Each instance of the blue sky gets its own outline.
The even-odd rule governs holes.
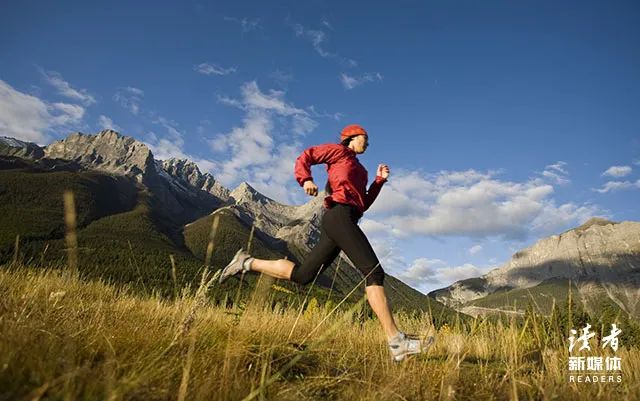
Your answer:
[[[148,143],[157,158],[189,157],[231,189],[244,180],[276,200],[297,205],[307,200],[293,178],[293,160],[307,146],[335,141],[343,125],[362,123],[370,133],[371,148],[360,158],[372,177],[378,163],[389,163],[393,175],[362,223],[387,271],[425,292],[466,277],[477,276],[507,261],[512,253],[543,237],[575,227],[594,215],[617,220],[639,220],[640,160],[640,6],[637,2],[465,1],[409,2],[245,2],[84,2],[4,1],[0,7],[0,134],[45,144],[78,130],[90,134],[109,127]],[[324,183],[323,166],[314,169],[317,183]]]

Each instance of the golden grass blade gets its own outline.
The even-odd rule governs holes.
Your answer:
[[[63,194],[64,211],[66,232],[65,237],[68,259],[68,268],[72,271],[77,271],[78,267],[78,245],[76,228],[77,230],[77,222],[75,202],[73,191],[65,190]]]
[[[205,263],[205,267],[211,267],[211,259],[214,251],[215,241],[219,225],[219,215],[215,214],[212,220],[212,224],[209,236],[209,240],[206,251]]]

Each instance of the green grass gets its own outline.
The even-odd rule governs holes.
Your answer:
[[[247,248],[251,227],[242,222],[233,212],[227,209],[221,209],[215,213],[219,218],[219,227],[215,237],[215,251],[212,255],[212,264],[218,266],[225,266],[240,247]],[[191,253],[199,259],[204,260],[211,233],[213,215],[207,215],[187,225],[183,231],[185,244]],[[256,234],[252,240],[251,251],[253,256],[264,259],[277,259],[285,256],[292,257],[289,253],[282,249],[276,251],[269,246]]]
[[[78,225],[82,227],[101,217],[133,209],[136,199],[136,187],[125,179],[94,172],[40,172],[27,169],[0,170],[0,233],[0,263],[7,260],[12,253],[17,234],[25,241],[50,239],[63,237],[64,229],[62,195],[65,190],[73,191],[79,206],[77,215]]]
[[[569,289],[569,280],[565,279],[552,279],[544,281],[536,286],[524,289],[510,289],[497,291],[485,297],[475,300],[469,302],[468,305],[490,308],[499,308],[507,310],[511,310],[524,311],[531,304],[535,307],[538,313],[547,314],[551,313],[553,305],[561,305],[566,302]],[[581,301],[578,288],[572,283],[572,293],[577,303]]]
[[[466,306],[486,308],[486,312],[490,315],[498,315],[503,311],[516,311],[520,313],[535,313],[547,316],[551,316],[559,310],[566,309],[570,303],[577,316],[583,316],[582,321],[592,320],[601,322],[601,326],[609,321],[622,321],[634,329],[625,333],[628,340],[640,345],[640,333],[637,329],[638,316],[630,315],[611,299],[601,284],[596,282],[580,283],[580,286],[588,285],[589,289],[585,292],[579,290],[576,282],[565,279],[556,278],[543,281],[536,286],[524,289],[510,289],[497,291],[485,297],[469,302]]]

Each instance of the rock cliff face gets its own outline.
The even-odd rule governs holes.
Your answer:
[[[130,137],[125,137],[112,130],[104,130],[95,135],[87,135],[80,133],[74,133],[63,140],[57,141],[45,147],[45,157],[52,159],[61,159],[74,161],[84,166],[111,173],[133,177],[141,183],[145,176],[156,173],[153,155],[149,148],[144,144]]]
[[[308,251],[318,239],[320,219],[323,211],[321,194],[305,205],[297,206],[284,205],[263,195],[246,183],[242,183],[232,192],[216,181],[210,173],[202,173],[196,164],[190,160],[173,158],[163,161],[154,159],[153,153],[144,143],[110,130],[104,130],[96,134],[74,133],[43,148],[37,145],[9,138],[0,138],[0,155],[32,159],[70,161],[81,168],[98,170],[131,178],[151,192],[158,208],[162,210],[164,215],[177,224],[185,224],[211,212],[220,206],[228,206],[249,225],[254,224],[261,231],[274,239],[294,243],[301,251]]]
[[[0,137],[0,156],[6,156],[33,159],[41,159],[44,155],[44,151],[41,147],[34,143],[21,141],[10,137]]]
[[[171,224],[180,225],[207,213],[212,209],[228,201],[228,190],[220,185],[209,173],[202,174],[196,164],[187,160],[172,159],[165,161],[156,160],[149,147],[131,137],[123,136],[112,130],[104,130],[95,135],[75,133],[62,140],[57,141],[44,148],[44,158],[49,159],[59,159],[72,161],[87,169],[94,169],[112,174],[128,176],[151,192],[156,206]]]
[[[320,221],[323,211],[322,203],[324,197],[322,193],[306,204],[298,206],[283,205],[261,194],[244,181],[230,193],[230,200],[240,212],[240,217],[247,221],[254,221],[257,228],[275,238],[294,243],[302,250],[307,251],[312,247],[319,238],[319,231]]]
[[[636,285],[637,277],[640,272],[640,222],[627,222],[615,223],[604,219],[594,218],[577,228],[541,240],[530,247],[515,253],[509,262],[479,278],[475,278],[459,281],[446,288],[434,291],[428,295],[450,306],[458,307],[470,301],[487,296],[499,289],[512,288],[529,288],[551,278],[564,278],[579,282],[583,281],[598,282],[605,285],[630,283]]]
[[[160,168],[164,170],[167,174],[184,182],[195,188],[212,194],[225,202],[229,200],[229,190],[216,181],[210,173],[202,173],[194,162],[186,159],[181,159],[171,158],[160,163]]]

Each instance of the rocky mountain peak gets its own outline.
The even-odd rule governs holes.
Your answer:
[[[239,217],[251,224],[255,224],[258,229],[273,237],[297,244],[303,250],[308,251],[317,242],[319,235],[320,220],[323,213],[322,203],[323,198],[319,196],[305,204],[297,206],[283,204],[264,195],[244,181],[231,192],[229,201],[234,205],[231,207],[239,211]]]
[[[225,202],[229,199],[229,190],[216,181],[212,175],[208,173],[202,173],[196,163],[187,159],[171,158],[159,163],[159,167],[171,176],[183,181],[196,188],[212,194]]]
[[[187,182],[196,187],[201,187],[205,180],[205,174],[202,174],[200,170],[196,164],[188,159],[171,158],[162,162],[162,167],[166,172],[175,177],[182,179]]]
[[[550,279],[567,279],[575,281],[587,281],[612,282],[621,277],[629,277],[640,273],[640,222],[627,221],[615,223],[603,218],[592,218],[580,226],[559,235],[554,235],[540,240],[531,246],[516,252],[510,260],[500,267],[489,272],[481,277],[459,281],[446,288],[434,291],[430,295],[450,305],[459,305],[488,295],[501,288],[530,288]]]
[[[596,226],[605,226],[609,225],[618,224],[607,219],[599,217],[592,217],[592,218],[585,222],[585,223],[578,227],[573,230],[574,231],[578,234],[581,234],[590,228]]]
[[[39,159],[44,156],[44,152],[42,148],[35,143],[22,141],[11,137],[0,136],[0,156],[9,156],[32,159]]]
[[[230,193],[230,197],[234,199],[237,204],[256,202],[264,204],[271,202],[276,202],[263,195],[250,185],[246,182],[242,182]]]
[[[104,130],[94,135],[79,133],[75,133],[62,140],[57,141],[44,148],[45,156],[49,158],[71,160],[92,168],[118,174],[129,175],[141,180],[144,175],[150,172],[156,172],[152,153],[147,146],[131,137],[124,136],[113,130]]]

